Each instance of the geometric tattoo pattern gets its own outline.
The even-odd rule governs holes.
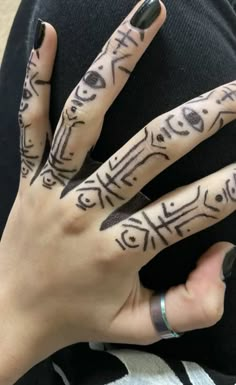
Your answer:
[[[132,186],[136,179],[134,175],[137,168],[141,167],[147,160],[154,156],[159,155],[165,159],[169,159],[168,155],[165,152],[166,146],[160,146],[151,133],[145,128],[144,133],[144,137],[126,153],[123,157],[119,159],[116,157],[108,162],[110,173],[106,173],[105,177],[101,177],[97,171],[96,178],[88,178],[84,183],[84,187],[80,187],[75,191],[79,192],[77,206],[84,211],[99,204],[101,208],[105,208],[106,204],[108,204],[113,207],[115,206],[114,199],[125,200],[121,192],[117,192],[118,190],[122,191],[122,186]],[[140,160],[140,156],[145,150],[145,144],[148,139],[150,135],[150,140],[154,149],[154,152],[144,157]],[[115,192],[112,187],[117,187]]]
[[[32,51],[27,67],[26,76],[23,91],[19,112],[18,118],[21,131],[20,136],[20,143],[21,165],[21,174],[23,178],[27,178],[30,171],[32,172],[35,168],[36,161],[39,159],[39,155],[35,151],[35,146],[31,138],[30,134],[32,123],[30,122],[25,122],[26,111],[29,109],[30,103],[34,98],[39,96],[38,88],[47,85],[51,83],[49,81],[45,81],[39,78],[39,73],[37,70],[37,66],[33,60],[33,53]],[[38,51],[37,53],[37,57],[40,58]]]
[[[73,176],[77,169],[68,167],[75,153],[71,152],[67,153],[68,143],[70,137],[72,133],[73,129],[77,129],[77,127],[85,124],[85,122],[76,118],[78,117],[70,117],[66,109],[62,114],[61,121],[59,126],[54,136],[52,145],[47,164],[43,168],[40,174],[42,178],[43,182],[43,187],[48,189],[52,189],[57,183],[57,182],[63,186],[66,186],[66,184]]]
[[[51,189],[58,184],[65,188],[61,195],[61,200],[68,192],[67,186],[69,182],[78,171],[73,161],[75,153],[68,153],[67,147],[73,131],[86,126],[86,121],[79,119],[81,109],[86,105],[93,107],[92,103],[99,97],[99,92],[105,90],[108,86],[108,82],[113,81],[113,86],[116,82],[117,71],[120,71],[128,75],[132,72],[123,64],[124,60],[132,56],[129,52],[131,46],[139,47],[136,36],[130,27],[122,28],[127,24],[127,20],[115,32],[113,36],[104,47],[102,51],[95,60],[89,69],[75,89],[67,105],[66,110],[62,113],[61,122],[56,132],[48,162],[45,166],[40,175],[43,179],[43,188]],[[107,67],[105,68],[103,60],[106,55],[106,64],[108,59],[110,63],[111,72],[107,71]],[[145,34],[140,32],[140,41],[144,40]],[[113,40],[112,46],[114,49],[110,53],[111,39]],[[123,53],[125,49],[128,53]],[[73,163],[74,166],[69,166]]]
[[[99,170],[78,187],[76,191],[78,195],[76,206],[84,211],[97,206],[103,209],[107,206],[115,207],[118,200],[121,203],[127,199],[122,194],[122,187],[132,187],[137,180],[136,171],[152,158],[154,157],[163,161],[170,162],[172,157],[168,151],[168,145],[174,137],[179,136],[179,138],[189,136],[194,131],[200,135],[205,133],[207,125],[204,118],[210,113],[205,107],[205,101],[210,99],[218,105],[217,109],[212,102],[215,114],[212,119],[210,129],[214,128],[218,130],[224,123],[224,116],[230,114],[235,114],[236,88],[232,89],[231,87],[236,87],[235,83],[221,89],[222,97],[219,99],[219,90],[214,90],[187,103],[177,109],[178,114],[171,112],[166,118],[160,127],[154,128],[146,127],[143,131],[143,138],[127,151],[122,157],[114,156],[107,162],[106,166],[107,170],[106,174],[102,176]],[[228,103],[227,108],[225,108],[224,102],[229,99],[233,101],[231,110]],[[196,104],[202,104],[198,110],[195,109]],[[223,109],[218,110],[221,103]],[[179,110],[183,118],[180,118]],[[149,150],[147,153],[147,143]],[[217,98],[215,95],[217,91]]]
[[[231,178],[226,180],[222,190],[216,193],[213,199],[209,199],[209,190],[200,186],[197,187],[194,197],[180,206],[174,202],[167,203],[161,203],[161,210],[156,216],[151,218],[143,211],[137,216],[134,215],[127,220],[122,225],[123,230],[120,235],[116,240],[119,247],[123,250],[140,248],[144,252],[149,249],[155,250],[159,245],[166,246],[170,244],[168,240],[169,236],[174,237],[182,238],[188,235],[192,232],[191,225],[200,218],[211,219],[215,221],[221,220],[221,211],[228,202],[236,202],[236,168]]]

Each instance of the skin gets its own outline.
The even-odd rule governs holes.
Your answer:
[[[159,117],[149,123],[93,174],[80,184],[78,173],[88,154],[99,138],[105,114],[126,83],[131,72],[165,21],[166,11],[163,3],[161,15],[144,34],[130,25],[129,21],[142,2],[136,6],[106,44],[66,102],[53,138],[49,121],[50,80],[57,47],[56,33],[52,26],[46,23],[45,38],[40,49],[32,51],[27,71],[19,117],[21,133],[21,153],[22,165],[19,189],[0,244],[0,280],[1,284],[0,303],[5,310],[0,319],[0,337],[3,354],[0,365],[0,385],[12,384],[33,366],[61,348],[81,341],[97,341],[139,344],[144,345],[159,341],[160,337],[152,322],[150,312],[150,300],[153,292],[141,284],[138,271],[163,249],[190,235],[215,224],[235,211],[236,164],[229,165],[225,168],[190,185],[180,188],[111,227],[103,229],[103,225],[108,216],[132,198],[142,187],[163,170],[227,124],[236,118],[235,81],[211,91]],[[191,272],[185,284],[170,288],[166,295],[166,308],[168,321],[175,331],[183,332],[212,326],[221,319],[224,309],[225,284],[222,280],[221,270],[224,257],[233,245],[225,241],[212,246],[199,260],[195,270]],[[48,142],[51,147],[48,157],[44,162],[45,147]],[[117,39],[125,35],[124,43],[119,43]]]

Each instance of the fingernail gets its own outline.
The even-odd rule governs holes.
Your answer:
[[[226,255],[224,260],[222,270],[223,276],[223,280],[225,280],[231,277],[232,271],[233,273],[234,264],[236,260],[236,247],[235,247],[229,251]]]
[[[131,19],[130,24],[135,27],[141,29],[146,29],[150,27],[160,14],[161,12],[161,5],[159,1],[160,0],[146,0],[140,7]]]
[[[42,45],[45,37],[45,25],[41,19],[38,19],[38,22],[36,27],[34,43],[34,48],[35,50],[39,49]]]

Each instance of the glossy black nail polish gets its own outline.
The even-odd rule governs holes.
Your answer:
[[[36,27],[34,43],[34,48],[35,50],[39,49],[42,45],[45,37],[45,25],[41,19],[38,19],[38,22]]]
[[[234,268],[234,264],[236,261],[236,247],[235,247],[229,251],[226,255],[223,264],[222,271],[224,280],[230,278]]]
[[[146,0],[137,11],[132,18],[130,22],[134,27],[141,29],[146,29],[150,27],[160,14],[161,12],[161,5],[159,1],[160,0]]]

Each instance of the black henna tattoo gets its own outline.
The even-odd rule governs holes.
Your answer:
[[[33,61],[34,52],[32,51],[27,65],[26,76],[26,80],[29,76],[29,73],[32,68],[33,67],[37,67],[36,63]]]
[[[22,113],[28,109],[29,105],[29,101],[33,96],[33,94],[32,90],[29,89],[29,87],[28,83],[30,83],[29,79],[31,71],[33,67],[37,67],[35,62],[33,60],[33,52],[32,52],[29,59],[27,66],[26,72],[26,76],[24,84],[21,102],[20,106],[19,113]]]
[[[200,134],[204,133],[206,130],[205,116],[209,114],[208,109],[204,108],[199,112],[194,109],[192,105],[209,99],[214,97],[216,90],[214,90],[189,102],[177,109],[177,113],[168,114],[162,125],[156,129],[146,127],[144,130],[144,135],[142,139],[128,150],[122,157],[114,156],[108,162],[108,172],[103,176],[98,173],[87,181],[84,185],[81,186],[75,191],[79,193],[78,198],[77,207],[85,211],[98,205],[103,209],[107,206],[115,207],[117,199],[121,204],[128,199],[122,193],[123,186],[133,187],[137,179],[136,172],[140,168],[152,158],[157,157],[163,161],[171,161],[170,153],[168,151],[168,143],[175,136],[183,137],[188,136],[193,132]],[[227,89],[223,88],[223,93],[222,100],[230,99],[234,101],[235,94],[229,86]],[[218,111],[214,119],[214,125],[218,118]],[[179,111],[180,111],[183,118],[179,117]],[[227,113],[235,113],[232,111],[227,111]],[[150,151],[147,151],[148,146]]]
[[[22,178],[27,178],[30,172],[34,170],[36,162],[39,158],[39,155],[34,153],[34,147],[35,147],[30,137],[30,135],[28,135],[31,124],[25,125],[23,121],[23,118],[21,114],[19,114],[19,124],[21,129],[20,140],[20,144],[21,166],[21,172]]]
[[[112,74],[113,84],[115,84],[116,80],[115,75],[116,71],[116,67],[117,67],[122,71],[129,75],[131,74],[131,71],[126,68],[125,68],[122,66],[118,66],[118,62],[119,63],[125,59],[132,56],[133,55],[127,54],[120,57],[116,58],[113,59],[111,63],[112,69]]]
[[[101,52],[95,60],[93,64],[93,69],[89,69],[77,87],[74,94],[72,99],[72,103],[77,106],[82,107],[85,103],[93,101],[96,99],[97,95],[94,91],[100,89],[105,89],[107,85],[106,86],[106,81],[102,73],[104,69],[103,65],[99,66],[98,62],[105,56],[108,55],[108,51],[110,46],[111,38],[106,44]],[[131,35],[131,29],[126,32],[119,29],[116,31],[117,37],[113,37],[117,44],[116,48],[112,51],[111,66],[111,71],[113,82],[115,85],[116,77],[116,72],[117,68],[126,74],[130,75],[131,71],[122,65],[119,64],[124,60],[132,56],[130,53],[119,55],[120,47],[129,48],[129,45],[132,44],[138,47],[138,44],[135,40]],[[110,54],[109,57],[110,60]]]
[[[74,157],[74,153],[67,153],[68,149],[68,143],[72,134],[73,129],[77,126],[83,125],[86,123],[83,121],[78,119],[77,115],[69,115],[67,109],[62,115],[61,121],[59,126],[54,137],[51,149],[49,156],[48,161],[42,170],[40,174],[43,180],[43,188],[51,189],[58,183],[63,186],[66,186],[66,184],[77,170],[76,168],[69,166]]]
[[[21,167],[21,174],[22,178],[28,178],[29,174],[33,172],[41,156],[35,152],[35,144],[32,139],[30,133],[32,129],[33,122],[26,123],[25,114],[26,110],[30,109],[30,102],[33,97],[39,97],[38,86],[44,86],[50,84],[50,81],[45,81],[39,78],[39,71],[37,71],[37,64],[34,62],[33,57],[34,53],[32,51],[27,67],[21,103],[19,111],[20,140]],[[36,175],[38,171],[36,171]]]
[[[130,70],[119,64],[124,60],[132,56],[132,54],[123,52],[128,48],[132,46],[138,47],[139,45],[133,35],[132,37],[133,30],[129,27],[127,31],[127,26],[126,26],[126,30],[122,31],[121,27],[115,32],[115,36],[111,38],[118,44],[114,47],[114,42],[112,46],[113,48],[111,58],[111,70],[112,74],[113,84],[115,84],[116,80],[116,70],[119,69],[128,75],[132,74]],[[103,49],[99,56],[95,59],[94,64],[101,60],[104,56],[108,54],[108,51],[111,45],[111,39],[106,43]],[[140,40],[143,41],[145,35],[144,31],[141,31],[140,36]],[[121,25],[124,26],[130,22],[126,21]]]
[[[113,207],[115,206],[115,200],[124,201],[126,198],[118,191],[122,191],[123,185],[132,187],[137,180],[135,174],[136,170],[146,163],[150,159],[154,157],[159,157],[169,161],[169,157],[166,153],[166,147],[159,145],[159,142],[153,132],[145,128],[143,138],[137,143],[123,156],[119,158],[116,156],[108,162],[109,170],[110,173],[106,173],[105,177],[102,178],[97,172],[93,178],[90,178],[85,182],[83,187],[80,187],[75,191],[79,193],[78,198],[77,207],[85,211],[90,208],[98,205],[102,208],[106,208],[106,204]],[[153,152],[146,154],[146,146],[147,140],[150,144],[151,148],[153,148]]]
[[[235,89],[231,89],[231,87],[236,87],[235,83],[231,83],[227,86],[223,86],[221,91],[222,93],[222,97],[219,97],[215,99],[215,101],[218,106],[217,110],[219,109],[219,105],[222,105],[222,110],[218,112],[212,124],[209,129],[210,132],[217,124],[218,126],[218,130],[219,130],[225,125],[224,116],[227,115],[231,114],[235,115],[236,113],[234,108],[234,110],[226,109],[224,107],[224,102],[228,99],[235,102],[236,100],[236,88]],[[187,103],[188,104],[192,104],[197,103],[208,100],[216,93],[219,93],[218,89],[211,91]]]
[[[35,62],[33,60],[33,52],[32,52],[27,66],[26,77],[24,84],[22,98],[19,111],[21,113],[25,112],[29,107],[29,105],[30,99],[34,96],[39,96],[39,94],[36,86],[40,86],[49,85],[51,81],[45,81],[41,79],[39,79],[39,73],[37,70],[37,66]],[[35,70],[37,72],[34,72],[34,68]]]
[[[227,179],[221,193],[215,194],[215,204],[208,203],[209,190],[205,189],[200,186],[197,187],[196,196],[192,200],[176,208],[176,202],[170,202],[167,206],[166,202],[161,204],[161,213],[157,215],[155,221],[149,217],[145,211],[142,211],[137,218],[134,216],[130,217],[126,222],[121,225],[123,229],[120,235],[115,241],[123,251],[127,251],[127,249],[140,248],[145,252],[150,248],[155,250],[160,246],[167,246],[171,243],[168,238],[177,236],[182,238],[188,235],[192,232],[190,225],[196,220],[200,218],[212,219],[214,221],[219,220],[222,206],[229,202],[236,202],[236,168],[231,179]]]
[[[56,133],[52,146],[48,161],[41,173],[43,180],[43,187],[51,189],[58,183],[65,187],[61,195],[61,199],[68,193],[68,182],[76,175],[77,169],[68,166],[72,160],[74,154],[65,155],[72,132],[74,127],[80,125],[84,125],[85,121],[78,121],[78,108],[83,107],[85,104],[93,102],[98,96],[98,91],[107,88],[107,81],[103,74],[104,70],[104,66],[98,62],[107,54],[111,64],[111,73],[114,85],[116,80],[116,72],[118,69],[128,75],[132,72],[122,64],[124,60],[132,56],[129,52],[124,53],[125,48],[128,51],[131,46],[138,47],[138,43],[132,34],[132,28],[122,30],[121,26],[115,33],[113,39],[116,44],[111,56],[108,52],[111,40],[109,40],[98,57],[94,61],[93,65],[87,72],[75,90],[72,97],[70,111],[66,110],[62,115],[61,124]],[[101,207],[105,207],[105,200],[110,206],[114,206],[112,198],[116,198],[121,200],[125,199],[120,195],[113,191],[111,186],[116,183],[114,177],[113,180],[107,174],[108,181],[103,181],[97,173],[97,180],[99,184],[106,192],[104,198],[101,187],[87,188],[81,189],[78,199],[78,207],[84,210],[95,206],[93,200],[88,196],[92,190],[96,195]],[[65,114],[68,121],[71,125],[65,127]],[[144,40],[144,34],[140,34],[140,39]],[[31,81],[35,81],[36,75]],[[143,162],[149,158],[147,156]],[[128,178],[128,173],[124,178]],[[164,157],[168,157],[165,153]],[[141,163],[136,166],[139,167]],[[153,156],[152,153],[149,157]]]
[[[49,138],[50,136],[48,132],[46,135],[46,138],[44,150],[39,166],[30,182],[30,185],[32,185],[39,175],[42,170],[44,166],[47,161],[50,152],[51,146],[51,144]]]
[[[83,79],[85,84],[86,84],[92,88],[97,89],[106,88],[106,84],[105,80],[98,72],[89,70],[91,71],[89,71],[87,72]]]
[[[145,38],[145,30],[143,30],[139,29],[140,41],[143,42]],[[122,26],[128,24],[126,25],[130,26],[130,22],[129,20],[125,20],[122,24]]]
[[[83,79],[84,86],[83,89],[83,93],[81,89],[82,89],[81,82],[77,87],[75,91],[74,97],[75,98],[71,100],[74,105],[82,107],[84,103],[92,101],[96,99],[97,95],[93,93],[95,89],[102,89],[106,88],[106,82],[105,80],[98,72],[90,70],[85,75]],[[92,89],[92,94],[88,92]],[[80,90],[82,94],[81,96],[80,94]],[[84,96],[87,95],[89,96]]]
[[[21,114],[19,114],[19,118],[20,132],[20,144],[21,166],[21,174],[22,178],[27,179],[31,171],[32,172],[35,171],[33,178],[31,180],[30,184],[31,186],[39,174],[44,164],[49,153],[49,149],[50,147],[49,143],[48,134],[46,134],[45,147],[43,155],[41,161],[41,163],[36,171],[35,170],[38,163],[40,159],[40,155],[35,153],[35,146],[33,142],[30,138],[29,134],[32,128],[31,129],[32,124],[24,125],[23,118]]]
[[[123,30],[122,27],[128,22],[125,22],[120,28],[116,30],[115,35],[107,42],[98,56],[93,63],[93,67],[86,73],[82,80],[76,88],[72,100],[73,104],[78,107],[82,107],[85,103],[94,101],[97,97],[95,90],[101,89],[105,89],[107,86],[106,81],[103,74],[104,66],[102,65],[99,66],[99,62],[103,57],[107,55],[111,61],[111,72],[113,83],[114,85],[116,81],[116,73],[118,69],[130,76],[131,72],[129,69],[122,65],[122,62],[133,55],[128,52],[124,54],[124,50],[128,50],[132,46],[138,47],[138,43],[132,35],[132,30],[131,28]],[[108,55],[108,51],[111,45],[111,39],[115,42],[117,43],[112,52]],[[144,38],[143,32],[140,36],[142,42]]]
[[[131,43],[137,47],[138,45],[138,44],[135,40],[131,35],[132,31],[132,29],[129,29],[129,30],[125,32],[119,29],[117,30],[117,34],[120,36],[115,38],[115,42],[116,40],[118,43],[116,50],[118,50],[122,47],[128,48],[129,47],[129,43]]]

